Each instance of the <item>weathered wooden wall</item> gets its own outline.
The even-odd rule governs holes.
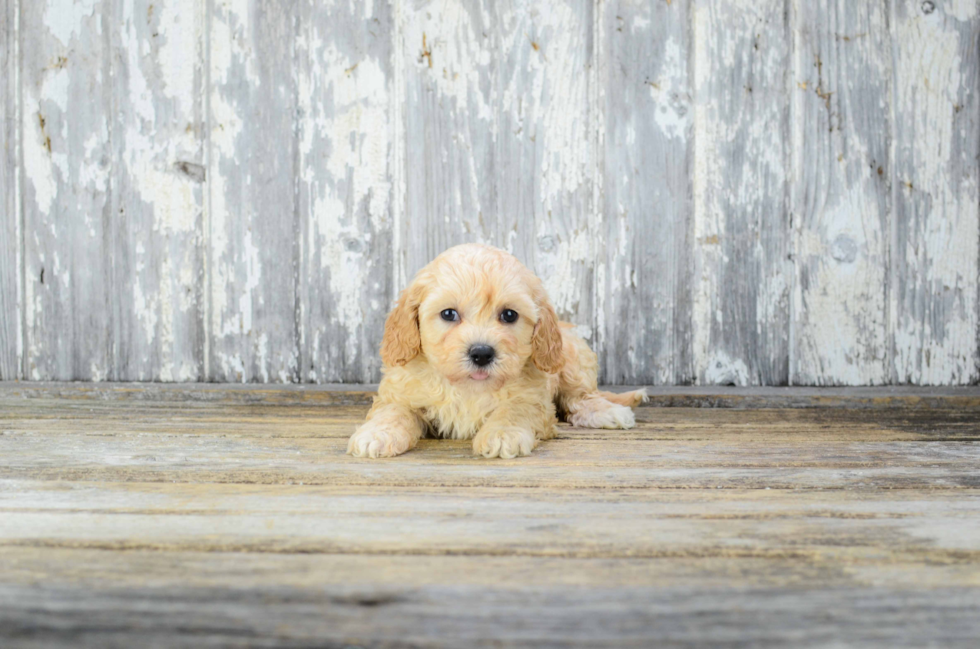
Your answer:
[[[606,383],[802,384],[967,383],[980,380],[980,192],[980,9],[977,0],[606,0],[481,0],[337,2],[308,0],[0,0],[0,379],[361,382],[378,380],[377,350],[386,309],[417,268],[450,244],[478,240],[509,248],[542,275],[558,308],[597,348]]]

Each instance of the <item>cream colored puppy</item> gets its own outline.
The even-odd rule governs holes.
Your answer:
[[[387,318],[381,349],[384,376],[366,422],[349,438],[348,453],[358,457],[392,457],[412,449],[424,434],[455,439],[472,439],[474,453],[490,458],[529,455],[539,442],[553,437],[558,414],[575,426],[594,428],[631,428],[635,422],[631,408],[647,398],[645,390],[616,394],[597,391],[597,357],[567,323],[560,323],[539,279],[509,253],[486,245],[465,244],[447,250],[420,271]]]

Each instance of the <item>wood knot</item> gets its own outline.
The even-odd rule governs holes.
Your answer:
[[[187,161],[178,161],[174,164],[174,168],[180,173],[186,176],[195,182],[202,183],[206,180],[206,169],[202,165]]]

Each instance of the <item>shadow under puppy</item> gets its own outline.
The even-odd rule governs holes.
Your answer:
[[[348,454],[374,458],[396,456],[413,448],[424,434],[455,439],[472,439],[474,453],[490,458],[529,455],[539,442],[553,437],[558,415],[575,426],[593,428],[631,428],[635,422],[631,408],[646,399],[645,389],[619,394],[597,391],[597,357],[567,323],[560,323],[539,279],[508,252],[488,246],[466,243],[447,250],[420,271],[387,318],[381,349],[384,376],[366,421],[349,439]]]

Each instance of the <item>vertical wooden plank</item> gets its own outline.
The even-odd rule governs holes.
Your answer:
[[[301,379],[316,382],[368,382],[380,379],[379,346],[390,295],[392,262],[391,229],[394,122],[392,118],[393,52],[394,39],[392,6],[384,1],[364,4],[303,0],[297,54],[299,65],[299,204],[304,226],[304,256],[301,268],[302,330]]]
[[[498,31],[492,23],[491,7],[481,0],[448,0],[438,3],[421,0],[406,0],[402,7],[405,106],[403,112],[404,135],[405,205],[399,236],[400,277],[407,283],[418,269],[449,246],[470,241],[494,243],[499,239],[495,228],[498,211],[493,143],[497,133],[495,91],[499,61]]]
[[[889,125],[891,58],[887,5],[883,2],[858,3],[841,0],[796,1],[795,31],[796,45],[793,96],[793,156],[796,283],[793,309],[795,350],[792,383],[807,385],[879,385],[887,381],[887,311],[886,294],[890,200]]]
[[[787,384],[789,362],[789,299],[793,269],[788,258],[791,238],[788,215],[787,164],[790,40],[785,0],[733,0],[721,3],[699,3],[694,9],[695,73],[694,253],[695,265],[693,349],[697,381],[704,384]]]
[[[113,18],[110,0],[86,0],[78,2],[45,1],[21,3],[22,103],[23,162],[22,189],[25,249],[25,374],[28,379],[95,380],[110,378],[114,342],[109,313],[109,293],[112,259],[107,222],[111,217],[110,178],[111,71],[108,41]]]
[[[978,244],[980,237],[980,215],[978,211],[978,168],[980,152],[980,104],[978,100],[980,73],[980,19],[977,0],[920,1],[894,0],[891,4],[894,41],[895,78],[893,192],[895,215],[892,237],[890,303],[892,312],[894,356],[893,379],[900,383],[933,384],[962,384],[980,379],[978,367]]]
[[[493,191],[498,196],[493,243],[513,253],[541,277],[560,317],[576,325],[579,333],[586,339],[594,339],[595,228],[593,222],[593,183],[595,163],[590,95],[593,89],[594,3],[587,0],[520,0],[495,3],[493,25],[499,36],[493,108],[496,114]]]
[[[296,98],[295,51],[298,3],[294,0],[209,0],[210,62],[209,116],[210,284],[210,380],[237,382],[298,380],[297,272],[300,238],[296,200]]]
[[[594,161],[590,131],[589,94],[593,20],[592,3],[584,1],[483,3],[476,0],[455,0],[444,3],[410,2],[404,9],[405,114],[405,210],[400,234],[399,277],[407,280],[420,267],[449,246],[468,241],[489,243],[510,250],[542,277],[561,316],[577,324],[585,338],[593,336],[594,248],[591,202]]]
[[[113,377],[118,380],[186,381],[203,379],[204,315],[203,309],[204,261],[203,215],[205,171],[204,142],[204,0],[116,0],[111,38],[114,59],[113,164],[111,233],[114,262],[112,313],[118,346]]]
[[[13,0],[1,0],[0,5],[0,74],[4,75],[0,83],[0,241],[0,339],[0,380],[12,380],[20,377],[20,331],[21,315],[19,295],[20,272],[20,248],[21,242],[16,192],[18,155],[17,83],[18,79],[17,45],[18,37],[17,3]]]
[[[598,309],[601,335],[600,356],[604,380],[611,383],[687,384],[694,379],[691,352],[691,244],[692,220],[691,153],[693,145],[691,76],[689,66],[690,40],[690,3],[684,0],[669,3],[621,0],[604,4],[601,26],[603,124],[604,128],[602,225],[600,238]]]

